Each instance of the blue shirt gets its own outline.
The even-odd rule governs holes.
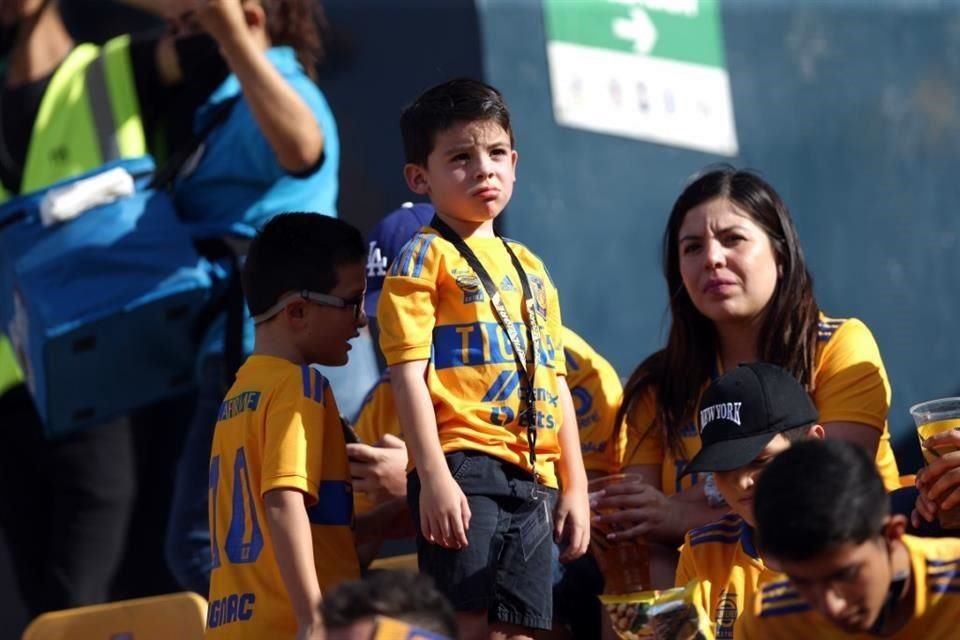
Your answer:
[[[188,161],[174,185],[175,201],[181,217],[188,225],[194,237],[201,238],[235,235],[250,237],[272,216],[285,211],[314,211],[336,217],[336,206],[340,149],[335,120],[329,106],[320,90],[305,72],[291,47],[273,47],[266,52],[267,58],[307,104],[321,128],[324,138],[323,162],[320,166],[308,174],[292,175],[281,166],[242,94],[242,88],[235,74],[231,74],[212,94],[196,114],[193,130],[200,131],[220,106],[229,101],[236,100],[226,119],[211,132],[193,158]],[[202,342],[200,357],[222,353],[225,316],[221,314],[211,325]],[[229,270],[226,265],[212,265],[215,292],[225,286]],[[245,311],[244,334],[244,353],[252,353],[254,332],[250,317]]]
[[[334,117],[321,91],[305,72],[290,47],[273,47],[266,52],[267,58],[307,104],[322,130],[324,138],[323,162],[317,170],[305,175],[291,175],[279,164],[273,151],[258,125],[248,103],[242,98],[232,107],[226,121],[217,126],[204,142],[197,158],[189,162],[175,184],[176,203],[184,221],[191,225],[193,234],[198,237],[222,236],[230,232],[248,236],[276,213],[287,211],[314,211],[336,217],[336,202],[338,191],[339,141]],[[195,116],[194,130],[199,131],[220,105],[241,95],[243,90],[235,74],[231,74],[211,95]]]

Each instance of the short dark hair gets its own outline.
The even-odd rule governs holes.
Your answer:
[[[780,433],[791,445],[808,439],[810,429],[815,425],[812,424],[793,428],[780,432]]]
[[[242,269],[242,284],[249,311],[254,316],[265,312],[287,292],[306,290],[325,294],[337,286],[337,266],[363,260],[366,254],[364,239],[359,230],[344,221],[316,213],[292,212],[276,215],[263,226],[251,243]]]
[[[326,628],[335,629],[346,627],[358,620],[380,615],[396,619],[428,631],[445,635],[451,638],[457,638],[457,626],[454,612],[451,605],[435,587],[432,579],[423,574],[403,570],[376,571],[363,579],[343,583],[332,589],[323,599],[323,615]]]
[[[437,134],[457,123],[481,121],[491,121],[501,126],[510,136],[510,144],[514,146],[514,137],[510,122],[510,115],[502,94],[495,88],[480,81],[468,78],[458,78],[437,85],[424,92],[402,111],[400,122],[401,133],[407,162],[426,167],[427,159],[434,147]]]
[[[838,440],[808,440],[797,444],[777,456],[760,475],[755,492],[754,506],[761,549],[774,557],[794,561],[808,560],[839,544],[848,543],[860,544],[881,534],[883,523],[890,511],[889,500],[874,461],[861,446]]]

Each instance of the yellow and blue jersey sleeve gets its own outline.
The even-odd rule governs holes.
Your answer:
[[[616,371],[610,363],[599,355],[585,340],[565,326],[562,332],[568,384],[575,407],[583,460],[586,470],[608,474],[619,473],[626,441],[626,429],[615,429],[615,419],[622,397],[622,386]]]
[[[566,374],[558,295],[541,261],[521,244],[508,241],[523,267],[533,299],[532,318],[528,318],[520,279],[500,238],[469,238],[465,241],[486,268],[518,332],[528,359],[533,359],[525,325],[534,320],[540,328],[541,345],[534,383],[537,408],[532,416],[521,412],[522,379],[517,367],[513,347],[478,277],[453,245],[425,226],[401,251],[385,279],[378,308],[381,346],[388,365],[428,358],[426,380],[434,405],[441,447],[446,452],[468,449],[477,450],[530,470],[526,432],[529,422],[539,428],[537,443],[537,472],[543,483],[556,487],[555,462],[560,454],[556,432],[562,422],[557,376]]]
[[[876,458],[878,467],[888,492],[900,488],[899,473],[891,445],[887,420],[891,399],[891,389],[878,346],[870,330],[858,319],[836,319],[821,317],[819,328],[819,342],[812,394],[822,424],[837,422],[860,423],[877,429],[881,434]]]
[[[316,370],[267,356],[251,356],[238,372],[237,377],[220,408],[211,451],[209,482],[209,507],[212,559],[208,637],[250,638],[269,637],[294,637],[296,620],[279,570],[270,529],[267,525],[264,494],[274,490],[295,490],[305,494],[305,514],[310,524],[315,567],[321,589],[360,576],[352,530],[353,502],[345,442],[333,393],[327,380]]]

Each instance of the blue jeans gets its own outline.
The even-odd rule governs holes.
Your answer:
[[[181,456],[177,466],[173,499],[166,533],[165,556],[172,575],[182,587],[206,597],[209,592],[211,557],[208,508],[208,495],[210,451],[219,407],[223,399],[222,372],[223,362],[220,356],[206,358],[201,370],[196,409],[188,431]],[[348,417],[355,417],[366,394],[379,378],[372,342],[368,332],[364,331],[352,344],[349,363],[342,367],[320,367],[321,372],[331,383],[341,414]]]

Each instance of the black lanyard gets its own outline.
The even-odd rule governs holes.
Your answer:
[[[442,237],[453,245],[473,270],[481,282],[490,300],[499,322],[511,343],[521,383],[526,383],[526,408],[522,408],[517,421],[522,425],[526,414],[527,437],[529,449],[529,458],[535,485],[537,479],[535,463],[536,459],[537,423],[535,377],[542,350],[540,327],[536,319],[534,298],[524,268],[508,243],[501,237],[502,242],[519,277],[525,306],[527,310],[528,321],[524,323],[526,327],[533,356],[527,368],[527,352],[497,288],[486,269],[473,251],[460,236],[435,214],[430,224]]]

